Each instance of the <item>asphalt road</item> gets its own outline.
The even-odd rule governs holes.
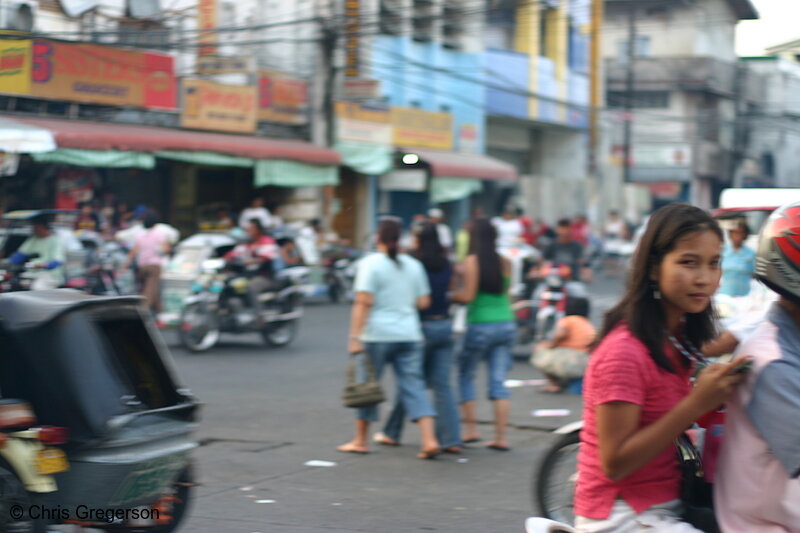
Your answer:
[[[474,533],[523,531],[524,519],[532,514],[531,475],[541,453],[554,438],[547,431],[580,417],[580,397],[572,395],[544,395],[523,381],[541,378],[527,362],[518,360],[509,377],[524,382],[513,390],[509,453],[493,451],[475,443],[461,456],[444,456],[429,462],[414,458],[419,440],[415,426],[408,424],[401,448],[373,447],[372,454],[360,456],[338,453],[334,447],[352,438],[353,412],[342,407],[339,398],[346,358],[345,346],[349,307],[321,304],[308,306],[298,338],[291,346],[275,350],[264,346],[258,336],[229,336],[213,351],[195,356],[177,347],[171,334],[165,334],[183,383],[194,391],[204,405],[198,435],[201,445],[195,454],[201,486],[197,488],[188,520],[180,531],[196,533],[263,533],[398,532],[439,531]],[[592,287],[595,317],[619,296],[619,282],[602,280]],[[485,437],[491,436],[489,402],[481,400],[480,413]],[[561,416],[533,416],[532,410],[557,408],[569,412]],[[308,466],[307,461],[328,461],[331,466]],[[387,391],[394,390],[388,381],[384,384]]]

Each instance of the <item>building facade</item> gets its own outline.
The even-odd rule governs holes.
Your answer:
[[[611,151],[605,166],[605,177],[628,197],[628,217],[636,218],[640,210],[649,210],[669,201],[682,200],[704,207],[714,206],[722,188],[732,185],[736,160],[738,111],[750,94],[745,90],[734,49],[734,31],[738,20],[758,18],[749,0],[705,0],[688,3],[647,0],[628,1],[606,0],[603,27],[603,49],[606,83],[606,126]]]
[[[535,3],[500,2],[488,14],[485,38],[488,88],[486,94],[487,124],[487,153],[514,165],[521,175],[519,196],[511,201],[524,207],[527,214],[552,222],[559,217],[583,214],[597,202],[595,181],[590,178],[590,134],[591,78],[600,72],[593,72],[591,58],[593,17],[599,16],[590,0],[554,0]]]

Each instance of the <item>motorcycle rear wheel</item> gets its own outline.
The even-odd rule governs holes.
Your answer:
[[[579,430],[560,437],[550,448],[539,465],[534,471],[533,484],[534,505],[542,517],[568,524],[574,524],[574,497],[577,480],[577,458],[580,441]]]
[[[298,325],[296,320],[289,320],[274,323],[267,325],[261,332],[264,341],[270,346],[279,347],[289,345],[294,339],[296,335]]]
[[[219,340],[221,333],[217,317],[205,304],[197,302],[186,305],[182,312],[180,322],[180,338],[184,347],[193,352],[201,352],[209,349],[216,345]]]

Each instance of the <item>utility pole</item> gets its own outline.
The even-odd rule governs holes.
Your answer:
[[[636,21],[636,8],[635,4],[636,0],[632,0],[628,9],[628,24],[627,55],[624,115],[623,146],[623,178],[625,183],[629,183],[631,179],[632,139],[632,128],[634,101],[634,92],[635,78],[634,65],[636,54],[636,38],[637,34]]]

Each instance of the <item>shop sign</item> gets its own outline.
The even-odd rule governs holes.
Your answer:
[[[182,128],[245,133],[255,132],[257,123],[257,90],[255,86],[243,86],[227,85],[203,80],[187,78],[183,80],[181,94],[181,117],[180,124]]]
[[[94,184],[94,172],[87,169],[73,168],[62,168],[59,172],[56,179],[56,190],[55,209],[77,209],[81,202],[89,201],[93,198]]]
[[[379,189],[383,191],[401,191],[422,192],[427,190],[427,173],[425,169],[410,169],[408,170],[394,170],[380,177],[378,181]]]
[[[375,100],[380,98],[380,80],[357,78],[346,79],[343,80],[343,99],[350,101]]]
[[[359,34],[361,29],[360,16],[360,12],[361,4],[360,0],[345,0],[345,76],[349,78],[356,78],[361,74],[360,63],[360,38]]]
[[[632,165],[637,166],[656,168],[688,168],[692,166],[691,147],[689,144],[635,144],[632,149]]]
[[[262,71],[259,76],[258,83],[258,119],[267,122],[297,125],[307,124],[309,120],[309,96],[308,85],[306,81],[285,77],[278,73],[267,71]]]
[[[199,45],[198,50],[198,57],[209,56],[214,56],[217,52],[217,34],[216,29],[218,25],[218,0],[198,0],[197,9],[197,25],[199,32],[197,40]]]
[[[19,94],[28,94],[30,91],[31,73],[31,60],[32,40],[4,40],[0,42],[0,92],[4,93]]]
[[[478,130],[476,125],[471,123],[466,124],[462,124],[459,130],[459,142],[458,151],[465,153],[478,153]]]
[[[337,140],[344,141],[351,141],[391,146],[392,140],[391,112],[388,106],[378,104],[372,105],[350,102],[335,102]]]
[[[413,108],[392,107],[391,113],[394,145],[415,148],[426,148],[442,150],[451,150],[453,146],[453,124],[452,115],[448,113],[434,112]]]
[[[214,56],[209,55],[207,56],[201,56],[196,59],[195,70],[198,75],[213,75],[237,73],[250,73],[253,69],[253,62],[252,58],[244,57],[236,57]]]
[[[66,43],[36,39],[33,44],[31,96],[52,99],[111,105],[169,109],[176,109],[176,80],[174,70],[174,59],[166,54],[136,51],[106,46],[81,43]]]

